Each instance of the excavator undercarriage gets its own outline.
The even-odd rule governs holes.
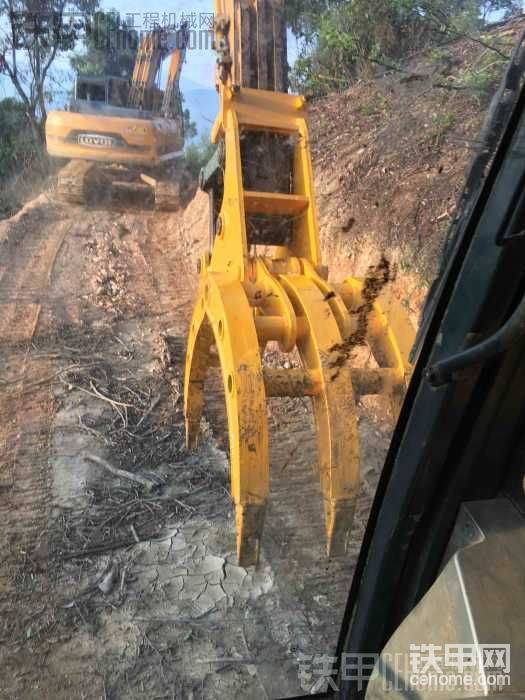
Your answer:
[[[385,393],[396,416],[399,410],[410,370],[409,353],[415,334],[401,305],[387,295],[377,275],[366,281],[350,279],[339,285],[328,283],[328,271],[321,260],[304,98],[282,92],[286,86],[286,43],[282,2],[216,0],[215,35],[220,111],[210,136],[218,150],[201,175],[201,186],[210,197],[210,249],[200,260],[199,289],[189,332],[185,376],[185,413],[188,445],[194,445],[199,433],[207,369],[217,363],[221,366],[228,419],[232,495],[236,510],[237,552],[241,566],[257,563],[269,491],[270,474],[268,444],[267,396],[311,396],[318,434],[320,482],[324,504],[328,556],[338,556],[346,552],[360,483],[360,463],[356,402],[360,395]],[[265,367],[264,352],[269,342],[277,344],[282,352],[300,358],[300,366],[288,370]],[[373,370],[351,366],[355,349],[366,344],[377,365]]]
[[[128,203],[132,201],[143,206],[151,206],[160,211],[173,211],[179,208],[183,199],[187,176],[180,166],[177,172],[170,177],[165,171],[155,175],[142,172],[139,168],[112,164],[105,165],[75,158],[62,168],[57,175],[56,195],[59,200],[74,204],[98,203],[103,202],[108,204],[122,202]]]

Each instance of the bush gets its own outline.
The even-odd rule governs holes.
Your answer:
[[[193,176],[197,178],[201,169],[211,158],[215,150],[215,145],[211,144],[208,136],[202,135],[199,141],[188,145],[185,150],[184,156],[185,164]]]
[[[291,6],[299,15],[288,20],[300,38],[301,51],[291,73],[291,84],[295,90],[316,95],[346,89],[360,76],[376,64],[390,66],[423,49],[438,46],[451,38],[479,36],[485,18],[496,9],[511,12],[518,4],[513,0],[495,0],[484,2],[477,0],[427,0],[420,2],[409,0],[329,0],[322,11],[313,1],[300,3],[296,0]]]
[[[390,61],[407,56],[412,50],[427,45],[431,30],[419,6],[411,0],[355,0],[336,5],[319,17],[315,38],[303,43],[301,55],[294,67],[291,78],[295,88],[318,94],[347,87],[375,61],[380,61],[386,56]]]
[[[30,192],[34,190],[36,183],[40,183],[47,176],[48,166],[48,160],[43,146],[34,134],[22,103],[12,98],[6,98],[0,101],[0,216],[10,215],[20,208]]]

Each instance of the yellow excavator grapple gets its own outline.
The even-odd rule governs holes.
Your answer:
[[[46,140],[48,153],[53,157],[71,160],[58,174],[57,193],[59,199],[73,203],[83,203],[96,194],[138,194],[153,199],[156,208],[163,210],[177,209],[180,204],[180,183],[168,171],[168,166],[184,152],[184,121],[179,89],[179,79],[188,40],[188,32],[185,24],[179,29],[155,29],[145,34],[141,39],[131,80],[108,76],[78,76],[75,85],[75,95],[67,110],[56,110],[49,113],[46,122]],[[162,91],[157,86],[163,59],[170,55],[167,78]]]
[[[231,490],[236,512],[238,562],[244,566],[257,563],[269,491],[267,396],[311,396],[318,434],[320,482],[324,504],[328,556],[345,553],[360,485],[360,459],[355,398],[365,394],[387,393],[395,414],[399,411],[410,367],[408,356],[415,334],[400,304],[386,296],[377,281],[350,279],[339,285],[331,285],[321,260],[304,98],[282,92],[286,86],[286,41],[281,2],[216,0],[215,41],[218,54],[217,69],[220,109],[211,137],[218,150],[201,174],[201,186],[210,196],[211,246],[201,258],[199,288],[189,332],[185,373],[185,414],[188,446],[194,445],[199,434],[207,369],[220,363],[225,391],[231,468]],[[297,351],[302,367],[277,369],[264,366],[264,349],[273,340],[284,354]],[[353,351],[367,343],[378,368],[367,370],[351,366]]]

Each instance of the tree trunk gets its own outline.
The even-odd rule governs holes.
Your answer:
[[[33,136],[36,142],[41,145],[45,143],[45,130],[44,125],[46,121],[38,119],[34,111],[28,111],[28,116]]]

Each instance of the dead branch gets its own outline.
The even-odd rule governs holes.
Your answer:
[[[157,485],[155,482],[138,474],[135,474],[115,467],[105,460],[93,454],[87,454],[85,459],[99,465],[117,477],[133,481],[141,485],[150,490]]]
[[[90,386],[92,390],[96,397],[107,402],[114,407],[117,406],[124,408],[136,408],[131,404],[117,401],[101,393],[97,388],[91,380],[90,382]]]
[[[161,395],[159,393],[153,400],[150,405],[146,412],[143,415],[136,425],[135,430],[137,430],[143,422],[153,411],[159,403],[161,399]]]

